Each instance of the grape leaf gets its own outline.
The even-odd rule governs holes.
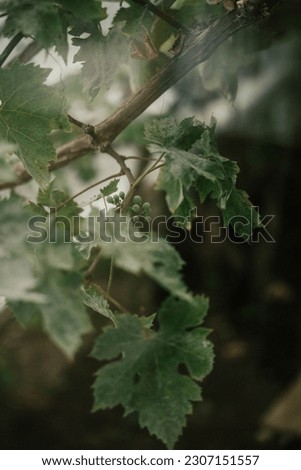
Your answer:
[[[120,65],[126,62],[129,56],[129,45],[127,37],[122,33],[118,24],[109,30],[108,36],[103,36],[97,25],[90,25],[89,37],[85,38],[74,37],[72,40],[73,44],[81,48],[74,57],[74,62],[78,61],[83,62],[83,66],[81,75],[82,79],[83,91],[88,92],[92,99],[94,99],[102,87],[109,89],[113,82]],[[82,33],[81,29],[78,33]],[[73,30],[71,34],[75,34]]]
[[[39,244],[31,256],[35,264],[35,280],[34,295],[41,298],[39,305],[32,305],[33,301],[38,302],[29,295],[19,298],[12,295],[9,299],[9,304],[17,320],[22,324],[27,324],[30,308],[33,312],[35,317],[39,317],[42,325],[52,341],[71,359],[81,344],[81,337],[93,329],[88,315],[81,301],[80,286],[83,281],[83,276],[76,272],[76,258],[71,251],[72,244],[46,243]],[[23,259],[10,260],[6,268],[17,274],[20,269],[24,276],[26,267]]]
[[[123,7],[119,8],[114,17],[113,22],[115,24],[121,24],[123,32],[129,35],[135,34],[143,26],[149,29],[152,25],[154,21],[154,18],[151,12],[130,0],[129,5],[125,8]]]
[[[80,221],[79,215],[81,214],[82,210],[76,202],[72,199],[62,190],[54,187],[55,181],[52,181],[45,190],[40,189],[38,195],[37,200],[37,204],[47,207],[51,209],[50,220],[53,227],[57,230],[57,220],[64,224],[65,236],[66,234],[70,240],[70,234],[74,235],[79,233]],[[64,229],[60,226],[61,231]],[[60,236],[64,235],[62,232]]]
[[[26,245],[28,214],[24,207],[24,202],[22,198],[13,193],[9,199],[0,199],[0,295],[4,296],[8,299],[12,299],[20,301],[42,302],[45,296],[37,291],[38,282],[35,276],[31,254],[31,250]]]
[[[28,216],[24,208],[24,202],[22,198],[13,193],[9,199],[0,199],[0,258],[18,257],[16,256],[25,257],[25,246],[27,231]]]
[[[144,273],[173,295],[190,301],[191,296],[186,287],[182,279],[181,272],[184,262],[176,250],[171,245],[161,238],[156,237],[158,241],[152,241],[152,233],[147,240],[139,242],[126,238],[123,242],[113,239],[111,243],[102,243],[102,253],[104,257],[113,258],[115,266],[133,274],[138,275]]]
[[[7,306],[10,308],[14,316],[22,327],[27,328],[33,327],[42,328],[43,327],[41,313],[40,314],[39,304],[31,302],[27,300],[26,301],[22,300],[19,301],[16,299],[6,301]]]
[[[191,195],[196,194],[202,203],[209,197],[216,201],[224,216],[224,220],[232,224],[235,220],[234,215],[247,217],[252,220],[248,234],[259,224],[259,217],[255,209],[251,209],[251,204],[246,196],[242,197],[242,192],[236,189],[236,180],[239,169],[236,163],[221,156],[218,151],[214,135],[215,121],[208,126],[192,118],[184,119],[180,124],[172,117],[156,120],[147,124],[145,130],[145,137],[153,143],[150,147],[151,151],[164,153],[165,165],[161,168],[157,183],[157,189],[165,191],[167,204],[171,212],[176,216],[188,217],[199,201]],[[242,236],[241,224],[235,224],[234,228],[238,229],[237,234]]]
[[[103,187],[100,191],[103,197],[106,197],[112,194],[118,190],[119,179],[115,179],[110,182],[110,183]]]
[[[195,26],[197,23],[204,24],[204,20],[206,20],[212,17],[212,11],[209,5],[206,4],[206,2],[196,2],[193,0],[178,0],[175,4],[172,11],[174,17],[178,19],[178,21],[182,22],[188,26],[196,27]],[[216,18],[218,16],[218,12],[215,11]]]
[[[81,339],[82,335],[88,333],[93,329],[88,315],[81,301],[80,287],[83,281],[83,275],[77,271],[82,267],[82,260],[78,252],[75,247],[71,242],[65,243],[65,237],[66,225],[57,227],[56,239],[51,242],[49,233],[47,239],[42,243],[33,243],[32,246],[35,263],[36,277],[38,280],[38,285],[36,291],[44,294],[47,298],[47,302],[39,306],[39,313],[44,328],[54,343],[69,357],[73,357],[81,344]],[[25,310],[18,306],[18,310],[14,311],[16,317],[21,321]],[[50,193],[52,200],[56,191]],[[44,199],[40,190],[39,199]],[[78,207],[74,207],[75,213],[78,213]],[[62,195],[58,192],[58,201]],[[51,227],[49,224],[47,228]]]
[[[41,314],[43,319],[44,327],[52,340],[68,357],[72,358],[81,344],[81,335],[91,332],[92,326],[89,318],[81,302],[80,287],[83,280],[81,275],[75,272],[65,272],[48,268],[41,284],[40,291],[48,296],[48,302],[40,306]]]
[[[114,193],[118,190],[119,179],[114,179],[108,184],[101,188],[99,194],[94,197],[94,198],[90,200],[90,205],[91,203],[91,202],[95,202]]]
[[[147,330],[152,328],[153,326],[154,321],[157,315],[155,312],[154,314],[147,316],[138,316],[137,314],[136,318],[138,318],[143,327],[143,328]]]
[[[114,313],[111,310],[107,301],[104,297],[100,289],[96,285],[92,285],[88,287],[82,287],[81,290],[82,300],[83,304],[95,311],[108,318],[115,324],[116,322]]]
[[[42,303],[46,301],[46,297],[41,293],[36,292],[38,282],[35,278],[33,271],[29,263],[23,263],[18,259],[1,258],[0,263],[0,296],[4,297],[8,300],[21,301],[25,301],[37,303]]]
[[[179,140],[183,133],[183,131],[177,121],[174,117],[167,117],[165,118],[152,120],[145,123],[145,135],[146,139],[158,146],[151,146],[150,149],[154,151],[156,150],[163,151],[165,147],[176,146]]]
[[[55,158],[55,150],[48,135],[54,128],[69,129],[69,123],[67,118],[64,114],[64,101],[58,91],[52,87],[48,87],[42,83],[47,79],[48,70],[31,65],[22,65],[16,62],[8,69],[0,69],[0,137],[16,145],[16,152],[29,174],[35,179],[40,186],[45,186],[49,180],[48,163]]]
[[[83,280],[81,275],[77,273],[59,270],[46,266],[44,271],[40,268],[39,284],[38,289],[44,296],[44,302],[38,305],[34,305],[29,302],[17,302],[18,299],[13,299],[8,302],[15,316],[20,323],[27,326],[32,322],[31,316],[38,317],[44,329],[54,344],[58,347],[71,359],[82,343],[81,336],[92,331],[92,325],[90,320],[81,301],[80,286]]]
[[[186,423],[186,415],[191,413],[192,409],[191,401],[201,400],[200,389],[194,380],[201,380],[211,371],[213,360],[212,344],[206,339],[209,330],[199,327],[208,309],[208,301],[202,297],[194,298],[193,303],[168,297],[158,312],[159,331],[146,335],[138,318],[126,314],[118,316],[117,329],[108,328],[96,342],[92,354],[97,360],[115,360],[111,363],[107,364],[98,371],[94,387],[94,410],[110,408],[120,404],[124,407],[126,415],[137,410],[141,427],[147,427],[150,433],[154,434],[171,449]],[[179,365],[185,365],[188,374],[179,373]]]
[[[246,192],[239,190],[235,189],[231,192],[226,208],[222,211],[224,222],[226,225],[230,223],[233,225],[235,233],[245,239],[248,240],[251,235],[254,228],[260,226],[260,218],[255,206],[252,205]]]
[[[68,28],[78,23],[79,19],[84,22],[92,20],[96,20],[100,21],[106,17],[106,10],[101,7],[101,3],[97,0],[87,0],[83,3],[82,0],[59,0],[55,2],[48,0],[41,0],[37,2],[36,0],[2,0],[0,4],[0,10],[6,12],[7,16],[4,27],[4,35],[11,36],[20,32],[25,36],[33,36],[42,47],[47,48],[56,45],[59,52],[63,52],[64,57],[66,60],[67,45],[67,34]]]
[[[7,1],[1,2],[0,9],[7,12],[8,15],[4,27],[4,34],[7,36],[12,36],[20,32],[25,36],[33,36],[42,46],[47,48],[54,44],[54,38],[59,37],[62,32],[62,28],[58,10],[51,1],[44,1],[36,2],[32,0],[25,2],[21,0]]]
[[[7,200],[0,200],[0,240],[1,244],[0,257],[0,294],[5,296],[15,316],[21,324],[27,324],[31,316],[40,317],[44,328],[56,345],[60,347],[69,357],[73,356],[81,342],[81,335],[91,331],[91,323],[82,303],[79,289],[83,280],[82,276],[73,271],[80,266],[78,261],[79,253],[71,243],[63,243],[61,238],[54,243],[46,241],[42,243],[27,243],[26,240],[30,230],[27,225],[29,218],[33,215],[44,214],[43,208],[33,204],[23,207],[23,199],[14,194]]]
[[[213,137],[214,123],[210,128],[190,118],[184,120],[179,124],[172,118],[165,118],[164,120],[156,121],[146,126],[146,137],[151,140],[165,152],[165,160],[166,164],[161,170],[156,189],[164,190],[167,194],[167,202],[171,211],[175,211],[185,198],[191,188],[202,191],[202,182],[206,181],[209,193],[213,193],[219,204],[223,205],[235,184],[238,168],[236,164],[220,156],[217,151]]]
[[[151,278],[163,288],[170,292],[172,295],[180,297],[189,301],[191,299],[191,295],[182,279],[181,270],[184,264],[184,262],[175,248],[162,238],[159,237],[157,233],[153,232],[145,234],[136,230],[129,217],[122,216],[113,210],[106,213],[93,209],[92,210],[89,217],[89,237],[85,240],[77,239],[77,247],[81,254],[85,259],[89,259],[93,248],[101,249],[102,256],[114,260],[114,265],[119,268],[135,275],[145,274]]]
[[[90,285],[87,287],[81,286],[82,300],[83,304],[102,315],[111,320],[116,327],[117,324],[117,318],[110,308],[108,302],[104,297],[103,293],[97,285]],[[153,314],[149,316],[140,316],[134,315],[142,324],[143,328],[147,329],[151,328],[156,317],[156,314]]]

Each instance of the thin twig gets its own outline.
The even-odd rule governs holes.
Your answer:
[[[57,211],[73,200],[87,191],[111,179],[119,177],[119,176],[123,176],[124,174],[121,170],[120,172],[109,176],[90,185],[67,199],[56,208],[56,212]]]
[[[112,284],[113,278],[114,263],[114,259],[113,256],[111,257],[110,266],[109,277],[106,290],[106,295],[108,295]]]
[[[101,292],[105,298],[121,312],[126,313],[128,313],[128,310],[122,305],[114,298],[108,293],[106,293],[99,285]]]
[[[84,123],[71,116],[70,114],[67,114],[67,116],[70,122],[71,123],[82,129],[83,132],[91,136],[95,144],[98,145],[97,136],[95,132],[95,129],[93,125],[86,123]]]
[[[99,289],[104,297],[121,312],[126,313],[129,311],[107,292],[98,284]],[[91,277],[99,262],[101,258],[101,249],[85,273],[85,278],[87,279],[91,278]]]
[[[85,273],[85,278],[87,279],[91,278],[91,277],[99,262],[101,258],[101,248],[98,253],[94,259],[91,264],[88,268]]]
[[[73,124],[78,127],[82,129],[84,125],[84,123],[71,116],[70,114],[67,114],[68,120],[69,120],[71,124]]]
[[[129,157],[124,157],[124,160],[128,160],[132,159],[144,161],[155,161],[156,159],[151,157],[147,157],[131,156],[127,156]]]
[[[146,176],[152,172],[157,170],[160,169],[160,168],[165,166],[165,163],[163,163],[161,164],[156,166],[148,171],[147,172],[145,176]]]
[[[125,157],[124,157],[119,154],[110,146],[106,147],[106,151],[110,156],[116,160],[124,174],[127,178],[131,186],[134,184],[135,180],[130,168],[125,164]]]
[[[104,297],[121,312],[126,313],[129,311],[114,298],[110,295],[108,291],[106,292],[98,283],[98,287]],[[93,273],[99,262],[101,257],[101,251],[99,251],[99,252],[88,269],[85,274],[85,279],[89,279]]]
[[[122,204],[121,208],[124,212],[126,210],[133,195],[135,190],[137,187],[146,176],[152,172],[165,165],[164,163],[160,165],[157,164],[160,162],[164,155],[164,153],[162,153],[162,155],[156,160],[154,164],[147,168],[135,181],[131,187],[124,200]]]
[[[0,67],[2,67],[2,66],[11,53],[17,45],[23,38],[23,34],[21,33],[17,33],[11,40],[7,45],[3,51],[0,56]]]
[[[133,2],[138,4],[146,8],[174,28],[187,32],[189,32],[189,28],[180,22],[174,17],[172,15],[161,9],[148,0],[132,0]]]
[[[0,183],[0,190],[12,189],[25,183],[31,180],[32,179],[31,175],[29,175],[24,169],[24,171],[16,180]]]

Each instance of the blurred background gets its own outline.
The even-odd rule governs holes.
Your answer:
[[[211,339],[215,346],[216,357],[214,371],[203,382],[203,402],[196,404],[182,436],[176,445],[177,449],[299,449],[301,442],[301,314],[300,310],[301,272],[300,174],[301,90],[300,86],[301,4],[297,0],[279,2],[272,15],[258,25],[241,32],[222,45],[207,62],[197,67],[159,100],[118,138],[116,148],[124,154],[148,156],[143,135],[143,122],[151,116],[175,115],[180,119],[190,116],[209,123],[212,114],[217,120],[217,138],[221,155],[237,161],[241,170],[238,187],[247,191],[253,204],[259,206],[261,215],[276,215],[268,227],[276,243],[235,244],[229,240],[221,244],[212,244],[206,236],[202,244],[187,240],[177,247],[185,261],[184,278],[191,290],[210,296],[210,308],[205,326],[212,328]],[[6,449],[161,449],[163,445],[138,426],[135,414],[123,419],[121,409],[91,414],[93,375],[99,366],[89,355],[94,339],[93,334],[87,337],[74,362],[68,362],[39,329],[23,330],[5,309],[0,316],[0,425],[1,447]],[[34,61],[55,67],[48,83],[60,82],[66,92],[70,114],[83,121],[96,124],[112,111],[140,83],[134,83],[133,77],[137,77],[134,60],[128,67],[135,72],[131,75],[123,69],[109,93],[103,92],[92,102],[82,94],[79,82],[80,66],[71,66],[72,56],[67,68],[52,51],[48,55],[42,51]],[[137,283],[135,276],[118,272],[114,281],[115,295],[133,311],[140,311],[147,304],[147,313],[154,312],[166,294],[145,278]],[[79,190],[116,169],[103,155],[93,158],[89,155],[55,174],[59,183]],[[167,212],[163,195],[152,189],[153,180],[148,180],[140,189],[140,194],[152,203],[154,215]],[[198,208],[199,215],[218,215],[217,209],[210,201]],[[143,80],[157,65],[140,65],[139,80]],[[37,192],[34,184],[30,183],[17,190],[31,197]],[[94,319],[96,329],[102,328],[101,319]],[[53,135],[54,141],[62,143],[62,135]]]

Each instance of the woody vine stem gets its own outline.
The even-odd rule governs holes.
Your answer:
[[[184,43],[181,51],[164,67],[149,80],[146,84],[130,97],[110,116],[100,123],[93,127],[93,135],[87,133],[57,148],[56,153],[56,159],[49,166],[50,172],[67,165],[86,154],[97,149],[109,154],[118,162],[122,171],[127,177],[131,185],[135,180],[123,157],[118,156],[111,146],[116,137],[126,128],[156,100],[166,91],[175,84],[194,67],[208,59],[219,45],[238,31],[261,20],[261,13],[263,8],[268,11],[277,4],[279,0],[254,1],[249,0],[253,7],[251,13],[240,14],[235,10],[212,23],[205,29],[200,30],[198,26],[188,31],[184,27]],[[10,189],[30,181],[31,177],[24,169],[15,180],[5,182],[0,184],[0,190]],[[22,38],[18,36],[13,39],[7,49],[0,55],[6,59],[15,46]]]

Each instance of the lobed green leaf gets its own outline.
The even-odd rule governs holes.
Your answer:
[[[214,134],[215,128],[215,120],[208,126],[192,118],[188,118],[179,123],[173,118],[169,117],[146,124],[145,133],[146,138],[152,142],[151,150],[164,152],[165,164],[161,169],[157,182],[157,189],[166,192],[166,201],[171,212],[176,216],[189,217],[191,210],[195,208],[200,200],[201,204],[209,197],[215,200],[222,212],[225,223],[231,223],[237,230],[237,234],[244,237],[250,235],[255,227],[259,225],[259,216],[244,193],[236,189],[236,180],[239,169],[236,163],[221,156],[218,151]],[[241,224],[235,224],[235,217],[247,217],[250,222],[248,230],[243,231]],[[197,194],[199,201],[195,198]]]
[[[207,311],[208,301],[202,297],[198,297],[189,302],[170,297],[163,304],[158,313],[159,331],[146,335],[138,318],[128,315],[119,315],[116,329],[108,328],[97,340],[91,355],[100,360],[114,360],[99,370],[94,386],[94,410],[111,408],[121,403],[127,415],[134,411],[138,412],[140,427],[147,427],[150,433],[154,434],[171,449],[186,423],[186,415],[192,412],[192,401],[201,400],[200,389],[193,379],[202,379],[211,371],[213,360],[212,344],[207,340],[208,330],[200,326]],[[188,375],[179,371],[179,365],[186,365]]]
[[[47,78],[48,70],[31,65],[22,65],[16,62],[8,69],[0,69],[0,137],[15,145],[16,153],[27,171],[37,182],[40,186],[45,187],[49,180],[48,166],[50,161],[55,159],[55,149],[49,138],[49,133],[54,129],[60,129],[69,130],[69,122],[64,113],[64,101],[60,93],[53,87],[49,87],[43,84]]]

